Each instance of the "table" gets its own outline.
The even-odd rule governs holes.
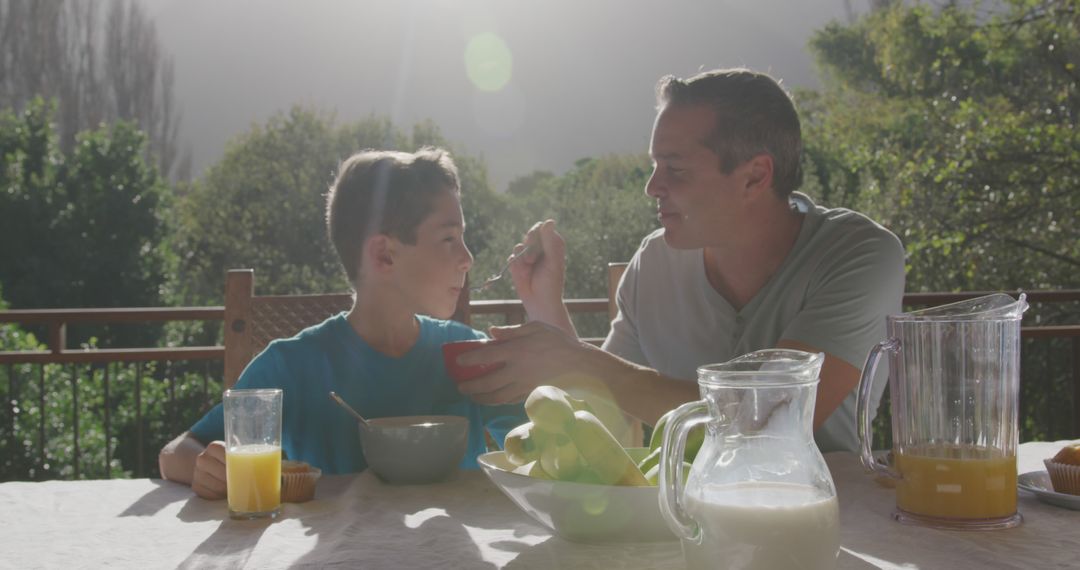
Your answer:
[[[397,487],[384,485],[369,473],[322,478],[314,502],[285,505],[282,517],[273,522],[228,520],[225,501],[207,501],[194,496],[188,487],[159,480],[60,481],[0,484],[0,567],[170,567],[197,568],[220,567],[477,568],[647,568],[652,569],[683,568],[679,542],[619,545],[586,545],[563,541],[529,519],[479,472],[461,472],[453,481],[435,485]],[[1044,504],[1023,491],[1018,505],[1026,523],[1015,529],[985,533],[946,531],[903,525],[893,522],[894,492],[875,483],[851,453],[825,455],[838,489],[842,529],[840,568],[1051,568],[1080,566],[1080,513]],[[1066,442],[1023,444],[1020,449],[1020,472],[1042,469],[1041,459],[1050,456]]]

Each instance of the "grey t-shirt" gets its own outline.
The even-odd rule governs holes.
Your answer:
[[[885,315],[900,313],[904,286],[904,249],[896,236],[865,216],[847,209],[828,209],[815,205],[806,195],[795,192],[790,200],[806,216],[793,248],[776,273],[745,307],[737,311],[707,282],[702,249],[678,250],[667,246],[661,229],[647,236],[629,264],[617,290],[618,313],[602,348],[612,353],[675,378],[696,381],[696,370],[700,365],[723,362],[751,351],[774,347],[783,339],[811,345],[860,369],[871,347],[885,337]],[[855,389],[814,434],[821,451],[858,450],[855,417]],[[874,412],[887,384],[887,367],[880,367],[871,393]]]

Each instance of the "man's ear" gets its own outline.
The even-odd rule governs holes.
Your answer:
[[[745,188],[749,193],[772,192],[773,182],[773,160],[772,156],[766,153],[762,153],[753,157],[742,166],[745,170]]]
[[[363,257],[368,268],[375,273],[386,273],[393,269],[396,250],[395,240],[389,236],[382,234],[377,234],[370,237],[365,241]]]

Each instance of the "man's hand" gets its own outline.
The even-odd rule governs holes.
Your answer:
[[[213,441],[196,457],[194,474],[191,485],[193,491],[200,497],[213,500],[226,498],[226,483],[225,446],[223,441]]]
[[[626,413],[650,425],[669,410],[683,403],[699,398],[697,383],[666,377],[651,369],[634,364],[586,343],[549,324],[534,321],[520,326],[490,328],[491,335],[499,341],[458,356],[459,364],[468,365],[502,362],[504,367],[479,377],[459,384],[459,390],[478,403],[490,405],[521,402],[538,386],[551,385],[570,391],[580,389],[609,399]]]
[[[548,220],[537,223],[530,229],[521,243],[515,247],[514,254],[518,253],[528,245],[533,247],[529,253],[514,260],[510,265],[510,273],[519,297],[531,319],[549,323],[570,333],[575,333],[562,299],[565,276],[565,242],[555,229],[555,220]]]
[[[493,327],[489,331],[498,342],[463,354],[457,360],[464,366],[496,362],[506,363],[503,367],[478,378],[458,384],[460,391],[479,403],[491,405],[522,402],[536,386],[548,384],[563,387],[581,380],[582,363],[596,348],[582,342],[558,328],[542,322],[534,321],[521,326]]]

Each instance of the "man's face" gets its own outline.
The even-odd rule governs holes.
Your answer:
[[[665,230],[665,241],[672,247],[679,249],[702,248],[720,243],[734,231],[739,220],[737,169],[731,174],[722,174],[719,157],[703,143],[715,124],[715,113],[708,107],[699,105],[675,106],[669,104],[662,108],[655,122],[650,147],[654,170],[646,186],[646,194],[656,199],[659,219]]]
[[[413,312],[445,319],[453,314],[468,271],[473,263],[473,257],[463,240],[464,220],[459,200],[455,192],[445,191],[433,199],[433,210],[417,228],[415,246],[398,241],[394,272],[399,289],[413,307]]]

